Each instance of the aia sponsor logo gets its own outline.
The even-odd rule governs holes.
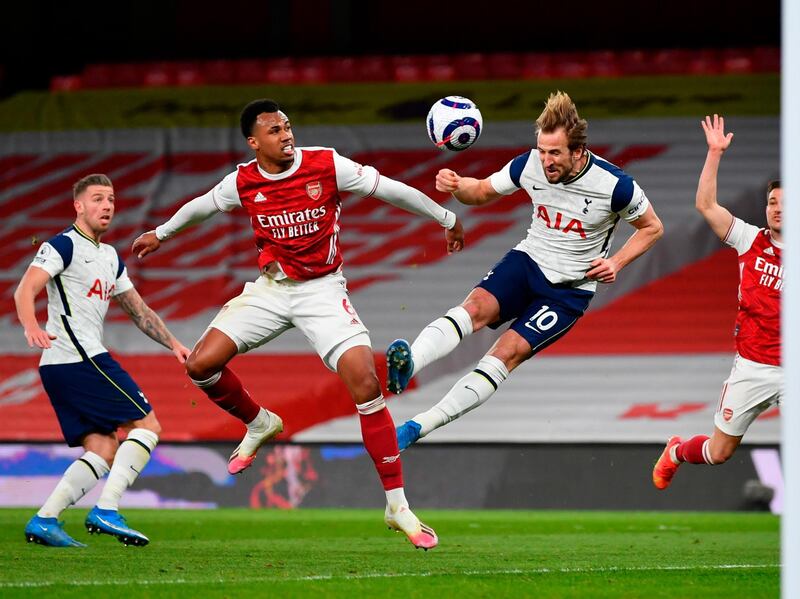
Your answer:
[[[315,181],[306,184],[306,193],[311,199],[315,201],[319,200],[322,195],[322,186],[320,181]]]
[[[733,415],[733,411],[731,408],[727,407],[725,408],[724,408],[722,413],[724,421],[728,422],[730,421]]]

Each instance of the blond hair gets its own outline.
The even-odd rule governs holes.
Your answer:
[[[567,137],[568,147],[571,151],[586,146],[588,124],[586,120],[579,117],[576,106],[567,93],[558,91],[548,97],[544,109],[536,121],[537,132],[551,133],[560,128],[564,129]]]
[[[77,181],[73,186],[73,198],[75,199],[91,185],[99,185],[113,188],[113,184],[108,176],[104,174],[90,174]]]

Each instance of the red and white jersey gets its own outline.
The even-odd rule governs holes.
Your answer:
[[[738,252],[740,280],[739,289],[739,304],[735,331],[737,351],[743,358],[764,364],[781,365],[780,313],[781,295],[783,285],[782,244],[772,239],[768,229],[760,229],[735,217],[724,241]]]
[[[259,255],[258,260],[259,268],[263,270],[276,261],[289,278],[300,281],[310,280],[338,271],[342,265],[339,237],[341,206],[340,192],[351,192],[366,198],[375,192],[380,176],[376,168],[360,165],[349,159],[341,156],[332,148],[307,147],[295,149],[295,163],[286,171],[274,176],[261,169],[255,159],[247,163],[238,165],[237,170],[224,178],[211,192],[213,200],[219,210],[227,212],[242,206],[249,214]]]

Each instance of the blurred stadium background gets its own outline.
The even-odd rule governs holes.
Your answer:
[[[125,14],[108,15],[99,3],[77,13],[65,3],[39,19],[37,7],[14,5],[0,65],[0,297],[0,506],[39,504],[77,452],[66,449],[36,371],[38,354],[26,349],[11,297],[38,244],[72,222],[70,186],[88,172],[106,172],[115,183],[119,210],[106,241],[118,247],[142,295],[186,344],[193,344],[221,305],[257,274],[249,224],[242,214],[222,215],[184,234],[143,263],[129,255],[132,238],[162,222],[182,203],[206,191],[251,154],[237,130],[238,110],[253,97],[272,97],[292,118],[299,145],[325,145],[425,191],[461,215],[467,230],[467,250],[448,258],[439,228],[373,199],[345,197],[341,229],[346,273],[355,306],[370,329],[379,371],[384,377],[383,348],[397,336],[413,338],[424,325],[458,302],[501,255],[525,234],[532,211],[523,192],[482,209],[469,209],[435,192],[432,177],[444,165],[466,175],[484,177],[533,144],[533,123],[548,92],[568,91],[590,123],[590,148],[635,176],[665,223],[666,235],[649,253],[626,269],[617,283],[599,293],[586,317],[567,337],[518,370],[487,405],[436,433],[403,455],[409,495],[415,505],[429,508],[781,509],[778,411],[766,412],[749,431],[744,448],[723,469],[684,468],[669,493],[658,493],[649,482],[652,463],[669,435],[708,432],[721,384],[731,367],[737,276],[735,253],[723,248],[694,210],[694,191],[706,149],[698,120],[719,111],[737,136],[720,174],[720,199],[740,217],[762,225],[765,183],[779,174],[779,3],[675,2],[641,11],[634,2],[583,5],[575,13],[531,3],[502,18],[454,11],[415,1],[396,4],[319,0],[302,3],[226,3],[226,15],[185,2],[134,6]],[[239,423],[219,412],[186,379],[177,365],[112,306],[106,326],[106,343],[147,393],[164,427],[163,441],[124,506],[381,507],[383,498],[359,441],[358,423],[344,389],[294,331],[232,363],[258,401],[282,414],[287,427],[281,442],[260,451],[257,465],[235,480],[226,474],[225,459],[241,435]],[[483,111],[485,130],[475,147],[458,154],[434,150],[424,133],[423,118],[433,100],[448,94],[468,95]],[[471,337],[451,357],[425,370],[413,389],[389,404],[397,423],[434,403],[492,342],[489,331]],[[617,247],[631,232],[623,223],[617,231]],[[81,503],[92,506],[97,490]]]

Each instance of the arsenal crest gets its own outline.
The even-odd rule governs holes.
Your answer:
[[[307,194],[312,200],[316,201],[321,197],[322,191],[322,187],[321,182],[317,181],[306,183],[306,190]]]

